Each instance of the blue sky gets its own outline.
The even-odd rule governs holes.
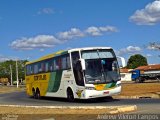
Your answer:
[[[126,58],[126,61],[131,55],[139,53],[143,55],[148,58],[148,63],[151,64],[160,63],[160,52],[154,46],[150,46],[149,43],[153,42],[160,43],[160,1],[158,0],[113,0],[78,0],[80,1],[72,0],[11,0],[0,0],[0,39],[1,43],[0,54],[0,61],[11,59],[24,59],[33,60],[45,55],[55,52],[59,50],[63,50],[71,48],[81,47],[98,46],[108,46],[113,47],[117,55],[121,56]]]

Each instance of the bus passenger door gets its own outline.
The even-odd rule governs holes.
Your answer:
[[[84,82],[82,68],[80,60],[79,62],[80,56],[78,51],[74,52],[71,53],[72,61],[72,66],[74,75],[75,81],[78,86],[84,86]]]

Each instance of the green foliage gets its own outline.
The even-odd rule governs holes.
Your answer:
[[[12,75],[13,81],[16,81],[16,61],[10,60],[8,61],[0,62],[0,78],[8,78],[10,82],[10,78],[11,72],[10,67],[11,65],[12,71]],[[25,71],[24,66],[25,68],[25,62],[26,64],[27,60],[21,60],[17,61],[18,68],[18,71],[19,75],[18,73],[19,79],[20,79],[24,80],[25,78]]]
[[[140,66],[143,66],[148,65],[147,60],[145,57],[139,54],[134,54],[136,55],[131,56],[128,61],[127,64],[127,68],[132,69],[134,69]]]

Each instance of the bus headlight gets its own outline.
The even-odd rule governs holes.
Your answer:
[[[95,90],[95,88],[93,87],[85,87],[86,90]]]

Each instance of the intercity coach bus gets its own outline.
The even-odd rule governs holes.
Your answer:
[[[119,68],[116,56],[112,48],[108,47],[89,47],[85,48],[80,48],[72,49],[64,51],[59,51],[55,53],[45,56],[37,60],[26,63],[26,77],[25,75],[26,83],[26,91],[28,95],[38,99],[42,96],[67,98],[69,101],[73,101],[75,99],[83,99],[98,98],[110,96],[118,94],[121,92],[121,81]]]

